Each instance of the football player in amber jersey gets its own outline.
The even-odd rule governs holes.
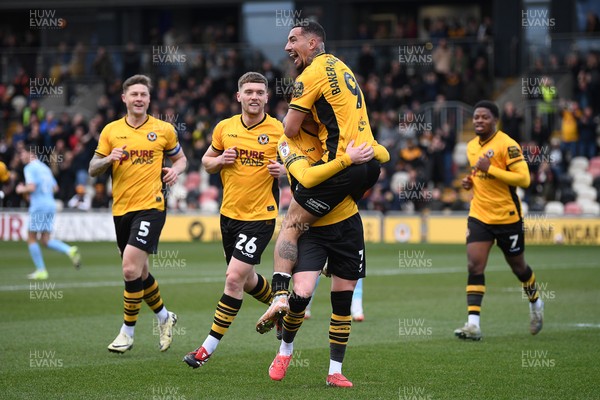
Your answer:
[[[376,146],[371,130],[363,95],[351,70],[333,55],[325,53],[325,32],[319,23],[311,22],[293,27],[289,33],[285,49],[293,59],[296,67],[300,74],[295,81],[289,110],[284,120],[284,134],[290,138],[296,136],[307,117],[312,118],[319,127],[318,132],[322,153],[321,162],[330,162],[334,160],[343,160],[347,144],[352,141],[358,145]],[[389,161],[389,153],[380,146],[383,151],[366,163],[353,165],[318,186],[310,188],[300,184],[294,192],[294,201],[290,206],[275,245],[272,285],[274,294],[273,302],[257,323],[257,331],[263,333],[269,329],[279,317],[287,312],[290,275],[297,258],[297,241],[302,232],[302,227],[310,225],[333,209],[349,194],[357,201],[377,181],[380,171],[380,163]]]
[[[475,105],[473,120],[476,136],[467,144],[467,155],[473,172],[462,180],[462,187],[473,192],[467,227],[467,244],[468,276],[467,289],[468,320],[464,327],[455,330],[455,335],[461,339],[481,340],[480,317],[481,304],[485,291],[485,282],[484,273],[490,251],[495,241],[503,252],[506,260],[513,272],[522,283],[522,287],[530,302],[530,331],[534,336],[542,329],[544,304],[539,295],[534,274],[524,257],[525,242],[520,200],[516,193],[516,186],[527,188],[530,183],[530,173],[519,144],[506,134],[496,128],[499,116],[498,107],[491,101],[480,101]]]
[[[295,337],[303,322],[306,308],[310,301],[323,265],[328,259],[328,270],[332,277],[331,292],[332,311],[329,328],[330,364],[326,383],[331,386],[353,387],[353,385],[342,373],[342,364],[351,329],[351,307],[353,292],[358,280],[366,275],[366,258],[362,223],[355,200],[351,196],[347,197],[329,213],[318,220],[300,238],[298,244],[298,260],[292,272],[294,283],[293,292],[289,298],[289,308],[282,322],[282,340],[278,352],[269,369],[270,378],[274,380],[282,380],[285,376],[292,358]],[[350,164],[368,161],[377,152],[371,147],[363,144],[355,148],[351,140],[342,159],[336,159],[327,164],[314,165],[320,160],[322,153],[318,136],[304,132],[292,138],[281,137],[278,148],[279,154],[287,169],[291,187],[295,190],[299,183],[307,187],[319,185]]]
[[[172,125],[148,115],[147,111],[150,103],[151,79],[143,75],[134,75],[123,82],[122,100],[127,108],[127,116],[109,124],[102,130],[97,148],[89,166],[89,174],[94,178],[110,169],[113,181],[113,213],[118,247],[121,253],[123,274],[125,282],[124,301],[124,321],[119,334],[108,347],[110,352],[123,353],[132,348],[135,326],[143,299],[154,312],[158,320],[160,352],[168,350],[172,341],[172,329],[177,321],[177,316],[165,308],[157,282],[148,270],[148,254],[155,254],[166,216],[166,211],[164,191],[166,186],[173,185],[187,166],[187,160],[178,142],[176,131]],[[164,163],[165,154],[173,164],[169,168]]]
[[[213,132],[212,144],[201,160],[208,173],[220,173],[223,186],[223,197],[220,213],[222,239],[227,266],[225,288],[217,305],[210,331],[202,345],[184,357],[184,362],[195,369],[205,364],[215,350],[241,308],[245,291],[268,306],[272,296],[270,283],[255,271],[255,265],[260,264],[261,255],[273,236],[278,209],[279,192],[278,178],[286,170],[277,161],[277,142],[283,134],[283,126],[281,122],[265,113],[264,109],[268,99],[268,81],[261,73],[247,72],[238,79],[237,101],[241,104],[242,112],[218,123]]]

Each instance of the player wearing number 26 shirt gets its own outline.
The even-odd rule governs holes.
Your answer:
[[[242,113],[222,121],[214,128],[211,146],[202,158],[203,165],[209,173],[220,173],[223,186],[223,198],[221,208],[221,230],[227,269],[224,291],[217,305],[210,331],[201,346],[186,355],[183,361],[193,368],[198,368],[206,363],[227,331],[241,307],[245,291],[262,303],[269,304],[272,296],[270,283],[255,271],[255,265],[260,264],[262,253],[273,236],[278,209],[279,192],[278,183],[279,176],[285,174],[285,168],[277,162],[277,143],[283,132],[283,125],[279,121],[265,113],[264,108],[268,100],[268,81],[263,75],[255,72],[248,72],[239,78],[237,97],[242,109]]]
[[[474,105],[473,122],[476,135],[467,145],[467,154],[472,172],[462,180],[463,189],[474,190],[467,225],[467,258],[468,262],[467,299],[468,320],[464,326],[455,330],[455,334],[459,339],[481,340],[480,318],[481,306],[486,287],[484,273],[491,248],[495,241],[502,251],[507,262],[516,276],[522,284],[522,288],[530,303],[530,331],[534,336],[542,329],[544,304],[539,295],[534,272],[525,260],[524,253],[525,247],[523,218],[520,201],[516,193],[516,187],[528,187],[530,183],[529,170],[518,143],[496,128],[500,111],[494,102],[483,100]]]

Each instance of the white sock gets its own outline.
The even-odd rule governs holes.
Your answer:
[[[288,356],[293,354],[293,342],[289,343],[288,343],[283,340],[282,339],[281,344],[279,350],[279,354],[281,355]]]
[[[168,310],[163,305],[163,308],[157,313],[156,314],[157,319],[160,324],[164,324],[167,321],[168,317]]]
[[[336,373],[340,373],[341,375],[342,368],[342,364],[343,363],[331,360],[330,359],[329,374],[330,375],[334,374]]]
[[[531,303],[530,301],[530,310],[538,310],[541,306],[541,301],[539,297],[538,298],[535,302]]]
[[[468,316],[468,323],[474,325],[478,327],[480,326],[480,315],[470,314]]]
[[[212,336],[213,335],[208,335],[203,344],[202,345],[208,353],[208,354],[212,354],[214,352],[220,341],[220,340]]]
[[[135,326],[131,326],[123,324],[120,331],[126,334],[131,337],[135,336],[134,335],[134,332]]]

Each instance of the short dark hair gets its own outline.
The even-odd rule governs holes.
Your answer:
[[[497,105],[493,102],[488,100],[484,100],[477,102],[474,107],[474,109],[481,108],[487,108],[497,120],[499,117],[499,109]]]
[[[145,75],[138,74],[132,76],[125,80],[122,86],[123,88],[123,94],[127,91],[129,87],[134,85],[136,84],[140,84],[145,85],[148,89],[151,92],[152,88],[151,78]]]
[[[268,82],[267,78],[263,75],[257,72],[252,72],[252,71],[244,74],[239,78],[238,83],[238,90],[241,90],[242,85],[246,83],[263,83],[268,90]]]
[[[307,22],[303,22],[295,25],[293,28],[301,28],[303,33],[305,34],[307,33],[315,35],[320,38],[324,43],[326,39],[325,29],[318,23],[314,21],[309,21]]]

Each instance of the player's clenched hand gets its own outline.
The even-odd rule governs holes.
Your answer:
[[[367,146],[366,142],[354,148],[354,140],[349,142],[349,143],[346,149],[346,153],[350,156],[353,164],[360,164],[365,163],[371,160],[374,156],[374,150],[371,146]]]
[[[267,166],[269,173],[273,178],[277,179],[281,176],[286,174],[286,172],[285,167],[281,164],[274,160],[269,160],[268,159],[269,163]]]
[[[117,147],[113,148],[111,152],[108,156],[109,160],[112,162],[118,161],[122,161],[126,155],[125,154],[126,145],[122,146],[124,147]]]
[[[487,173],[490,166],[490,159],[487,157],[479,157],[479,158],[476,163],[475,166],[478,170],[480,170]]]
[[[463,178],[461,182],[462,186],[465,190],[469,190],[472,189],[473,185],[473,181],[471,176],[469,175],[464,178]]]
[[[222,161],[222,165],[231,165],[234,163],[237,156],[237,151],[235,146],[224,151],[221,156]]]

